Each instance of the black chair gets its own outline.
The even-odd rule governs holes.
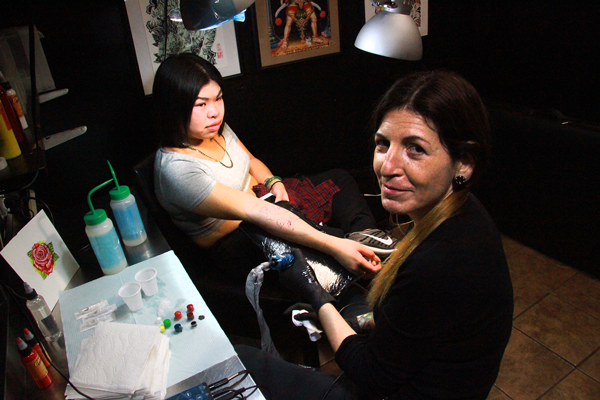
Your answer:
[[[183,266],[226,333],[256,338],[260,336],[255,312],[246,297],[244,284],[239,281],[235,281],[222,272],[218,266],[218,261],[213,258],[208,251],[197,246],[190,238],[177,228],[171,220],[167,212],[159,203],[154,190],[154,153],[145,158],[133,167],[133,180],[137,191],[148,211],[171,248],[180,260]],[[286,308],[298,301],[298,298],[291,294],[278,284],[275,272],[267,272],[269,280],[265,276],[265,282],[261,290],[260,303],[272,331],[275,342],[278,322],[287,325],[291,325],[290,321],[283,321],[282,314]],[[253,248],[247,251],[259,251]]]

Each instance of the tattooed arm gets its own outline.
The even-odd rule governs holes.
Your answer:
[[[371,250],[356,242],[328,235],[313,228],[291,212],[283,208],[261,200],[250,194],[239,191],[217,183],[209,195],[194,211],[199,214],[206,216],[228,220],[224,225],[223,236],[237,227],[241,221],[246,221],[261,227],[266,231],[280,238],[322,251],[334,257],[345,267],[356,274],[368,273],[374,275],[380,268],[379,259]]]

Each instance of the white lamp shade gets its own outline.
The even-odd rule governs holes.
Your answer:
[[[393,58],[413,61],[420,60],[422,56],[422,41],[420,33],[416,24],[411,16],[403,14],[380,11],[370,19],[363,27],[356,38],[355,47],[367,52]]]

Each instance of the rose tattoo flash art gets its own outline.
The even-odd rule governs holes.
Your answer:
[[[53,272],[55,263],[60,258],[54,251],[52,243],[46,244],[43,240],[34,244],[31,249],[27,254],[32,264],[43,279],[45,279]]]

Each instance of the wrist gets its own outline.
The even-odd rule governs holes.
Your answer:
[[[277,176],[273,176],[269,178],[267,178],[264,182],[264,186],[269,190],[271,189],[273,182],[282,180],[281,177]]]
[[[337,303],[336,299],[332,296],[324,289],[320,287],[319,290],[316,290],[313,295],[309,302],[317,314],[318,315],[320,310],[324,305],[329,304],[333,305],[333,304]]]
[[[283,185],[283,182],[279,180],[275,180],[277,181],[272,182],[270,188],[269,187],[269,192],[271,192],[276,185],[276,184],[280,184]]]

